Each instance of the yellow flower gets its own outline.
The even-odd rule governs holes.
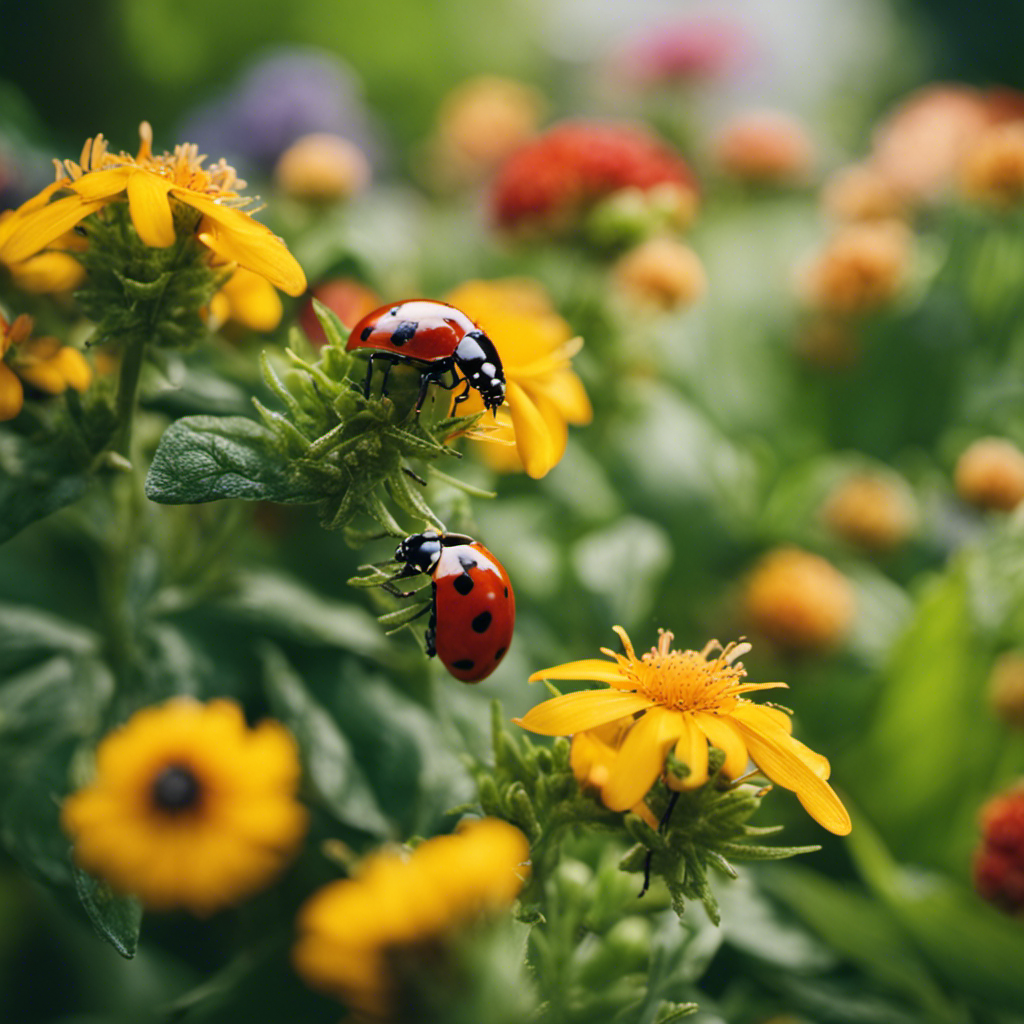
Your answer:
[[[980,438],[971,444],[958,458],[954,476],[957,493],[964,500],[982,509],[1012,510],[1024,501],[1024,452],[1010,440],[994,436]]]
[[[62,394],[69,386],[83,392],[92,381],[92,370],[81,353],[76,349],[63,345],[54,337],[30,337],[33,324],[32,318],[23,314],[10,323],[0,314],[0,421],[12,419],[20,413],[24,401],[23,381],[40,390],[52,394]]]
[[[905,542],[917,525],[918,515],[916,503],[912,492],[903,479],[893,474],[862,472],[850,476],[840,482],[829,494],[822,509],[822,515],[827,526],[840,537],[866,550],[879,552],[891,550]]]
[[[781,682],[745,683],[746,670],[737,659],[750,649],[750,645],[708,643],[700,652],[671,650],[672,632],[660,631],[658,646],[638,658],[624,629],[615,627],[626,651],[623,656],[602,648],[609,660],[586,659],[535,672],[529,680],[592,680],[608,684],[609,689],[574,692],[545,701],[516,722],[525,728],[546,735],[578,735],[592,732],[629,716],[638,716],[623,738],[614,758],[607,761],[607,779],[600,788],[603,802],[612,810],[623,811],[636,807],[662,774],[670,747],[690,771],[683,781],[669,775],[666,781],[674,789],[694,789],[708,782],[708,744],[726,754],[722,774],[733,780],[745,773],[749,757],[771,781],[795,793],[803,806],[821,826],[841,836],[851,831],[850,817],[827,781],[831,770],[828,761],[792,737],[789,714],[778,708],[756,704],[741,695],[748,692],[787,685]]]
[[[494,342],[502,361],[507,383],[506,403],[497,411],[496,426],[473,436],[488,443],[481,450],[484,458],[498,471],[513,471],[520,468],[535,479],[545,476],[561,459],[568,440],[568,424],[583,425],[590,422],[593,411],[582,383],[571,367],[571,358],[583,344],[580,338],[572,338],[570,326],[556,313],[541,285],[527,279],[504,279],[491,281],[476,280],[462,284],[444,299],[462,310],[477,323]],[[469,399],[458,411],[469,412],[484,409],[480,396],[472,391]]]
[[[314,203],[328,203],[344,201],[367,186],[372,175],[368,158],[359,147],[345,138],[329,133],[313,133],[301,137],[282,153],[274,169],[274,178],[279,188],[289,197]]]
[[[24,291],[39,293],[49,293],[70,291],[78,287],[84,278],[85,271],[80,262],[67,252],[57,250],[81,248],[84,241],[69,231],[52,241],[53,248],[38,252],[17,262],[10,261],[6,253],[7,242],[24,215],[45,206],[60,183],[55,183],[26,202],[17,210],[7,210],[0,214],[0,261],[6,265],[16,286]]]
[[[61,811],[64,828],[73,839],[76,861],[85,869],[109,881],[116,889],[135,894],[153,909],[186,908],[197,914],[207,914],[264,887],[291,857],[306,831],[307,814],[294,797],[300,774],[298,750],[290,733],[277,721],[265,721],[250,730],[237,704],[217,699],[206,704],[182,697],[138,712],[101,742],[96,751],[96,780],[67,798]]]
[[[279,295],[264,277],[239,266],[216,294],[212,297],[207,322],[211,329],[217,330],[229,320],[253,331],[268,332],[277,327],[283,315],[283,308]]]
[[[203,168],[204,159],[193,144],[181,144],[172,153],[152,154],[152,128],[144,121],[140,127],[140,148],[137,155],[110,153],[101,134],[86,142],[79,162],[57,163],[57,181],[15,213],[14,222],[0,248],[0,256],[6,263],[19,263],[44,250],[83,219],[110,203],[127,199],[130,216],[141,241],[151,247],[170,247],[176,240],[175,218],[186,209],[194,220],[196,237],[220,262],[235,263],[263,277],[289,295],[300,295],[306,288],[304,272],[281,240],[242,208],[253,202],[236,191],[245,185],[223,160],[209,168]],[[52,202],[48,201],[57,191],[71,193]]]
[[[517,896],[527,872],[528,843],[524,835],[512,825],[496,819],[485,819],[465,824],[456,834],[426,840],[407,856],[397,850],[380,851],[366,859],[354,878],[331,883],[313,896],[301,910],[298,920],[299,938],[292,955],[297,970],[309,984],[334,994],[358,1013],[378,1018],[388,1016],[397,1001],[401,980],[396,969],[404,952],[415,956],[416,948],[434,944],[481,916],[509,906]]]

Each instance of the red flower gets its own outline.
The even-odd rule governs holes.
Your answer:
[[[1024,786],[1019,786],[1009,792],[993,798],[981,809],[982,844],[975,853],[974,868],[975,888],[984,899],[1011,913],[1024,912]]]
[[[641,126],[625,123],[570,121],[557,125],[517,150],[501,168],[492,191],[492,207],[497,224],[505,228],[538,227],[551,233],[562,233],[576,226],[580,215],[605,196],[629,187],[647,191],[659,186],[676,186],[692,202],[698,188],[688,164],[665,144]]]

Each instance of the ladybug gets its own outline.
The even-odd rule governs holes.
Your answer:
[[[480,393],[486,408],[493,411],[504,402],[506,385],[502,363],[493,342],[465,313],[453,306],[436,300],[416,299],[377,308],[366,315],[352,328],[345,350],[370,349],[369,363],[363,389],[364,397],[369,397],[374,361],[383,359],[386,365],[381,391],[384,395],[391,366],[396,363],[412,365],[421,371],[421,384],[415,410],[421,410],[430,382],[452,391],[464,380],[466,388],[456,399],[456,404],[466,400],[472,387]]]
[[[426,640],[428,656],[437,656],[453,676],[467,683],[479,682],[491,674],[506,654],[512,638],[515,616],[515,599],[507,571],[488,549],[467,535],[426,532],[409,536],[398,545],[394,557],[396,562],[405,564],[394,580],[422,573],[432,577],[432,594]],[[391,592],[403,597],[412,595],[391,588]]]

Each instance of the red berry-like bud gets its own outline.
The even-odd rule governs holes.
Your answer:
[[[982,808],[979,817],[982,833],[982,843],[974,855],[974,881],[977,892],[985,899],[1010,913],[1024,912],[1024,785],[1014,789],[991,800]]]

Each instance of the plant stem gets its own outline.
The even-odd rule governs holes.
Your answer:
[[[112,450],[130,461],[130,452],[133,422],[136,409],[140,378],[145,352],[145,339],[135,338],[126,346],[121,362],[116,400],[117,427],[112,444]]]

